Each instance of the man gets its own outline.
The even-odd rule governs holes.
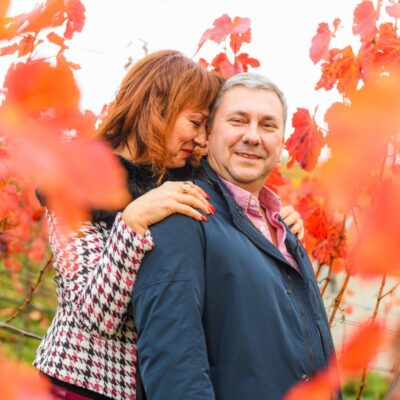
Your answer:
[[[196,183],[208,193],[217,211],[204,224],[182,215],[174,215],[151,228],[156,246],[143,261],[133,292],[133,312],[138,331],[137,345],[144,388],[149,400],[217,399],[222,400],[281,400],[289,388],[301,380],[306,381],[327,364],[333,354],[333,345],[324,308],[310,262],[302,246],[278,217],[280,205],[279,198],[263,186],[266,178],[279,161],[282,149],[287,108],[283,93],[271,82],[259,74],[238,74],[226,82],[210,115],[210,131],[207,161],[203,161]]]

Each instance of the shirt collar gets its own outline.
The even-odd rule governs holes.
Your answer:
[[[219,175],[219,177],[222,181],[232,196],[235,201],[239,206],[245,213],[249,212],[258,215],[260,212],[260,206],[265,209],[267,209],[274,213],[277,212],[278,214],[282,206],[280,199],[272,190],[264,186],[262,188],[259,194],[258,199],[253,195],[249,192],[230,182],[226,180]]]

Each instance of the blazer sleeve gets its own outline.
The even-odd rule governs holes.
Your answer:
[[[141,375],[148,400],[182,399],[211,400],[215,398],[210,378],[205,335],[203,330],[202,317],[204,304],[205,252],[204,236],[199,222],[182,215],[173,215],[150,229],[156,246],[143,260],[133,292],[132,299],[134,318],[138,333],[137,346]]]
[[[125,322],[128,314],[128,307],[131,301],[131,292],[144,254],[154,247],[151,235],[148,230],[144,237],[136,233],[129,228],[118,214],[110,231],[104,223],[85,223],[75,231],[66,231],[61,229],[54,213],[47,212],[47,217],[50,246],[54,256],[54,267],[57,271],[55,279],[57,284],[58,299],[60,304],[67,303],[72,309],[79,325],[93,336],[101,338],[109,338],[117,333]]]

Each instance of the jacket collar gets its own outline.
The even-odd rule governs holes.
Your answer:
[[[235,201],[229,191],[221,180],[211,167],[206,159],[202,159],[201,164],[202,170],[212,186],[216,187],[226,201],[230,213],[232,217],[232,221],[236,228],[249,238],[253,243],[263,251],[291,268],[293,268],[284,257],[280,251],[271,243],[263,235],[254,225]],[[302,253],[302,249],[298,240],[290,231],[286,224],[284,224],[287,231],[287,235],[286,244],[289,251],[295,259],[302,271],[305,270],[304,265],[304,259],[305,253]],[[283,222],[281,217],[279,221]]]

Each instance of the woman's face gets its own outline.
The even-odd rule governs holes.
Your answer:
[[[194,149],[198,146],[204,148],[206,145],[206,125],[209,112],[206,110],[198,110],[186,109],[180,113],[172,129],[167,138],[166,144],[167,160],[167,168],[177,168],[185,166],[186,162],[192,155]]]

